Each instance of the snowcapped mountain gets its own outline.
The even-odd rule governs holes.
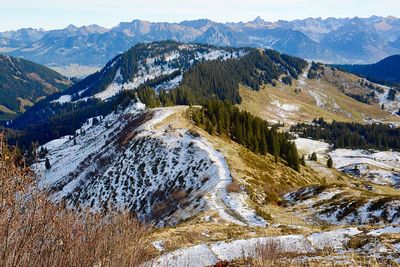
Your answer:
[[[0,33],[0,51],[9,53],[12,55],[26,58],[42,64],[64,66],[71,64],[98,66],[106,63],[115,55],[128,49],[137,43],[170,40],[185,42],[197,42],[219,46],[254,47],[269,47],[281,52],[310,59],[321,60],[336,63],[371,63],[379,60],[394,53],[399,53],[399,48],[396,41],[400,35],[400,20],[393,17],[380,17],[374,16],[369,18],[329,18],[325,19],[317,18],[310,18],[302,20],[268,22],[259,17],[252,21],[235,23],[218,23],[206,19],[176,23],[154,23],[146,21],[136,20],[129,22],[123,22],[110,29],[106,29],[96,25],[85,26],[79,28],[71,25],[64,29],[48,31],[28,29],[22,29],[16,32],[10,32]]]
[[[12,31],[2,32],[0,34],[0,52],[6,52],[23,47],[27,46],[39,40],[46,34],[45,30],[41,29],[24,28],[26,29],[21,29],[16,31]]]
[[[128,211],[136,215],[143,221],[158,226],[142,244],[155,247],[154,260],[143,266],[187,265],[187,256],[199,266],[216,265],[219,260],[234,262],[257,256],[261,244],[278,248],[283,255],[292,254],[303,263],[311,260],[329,262],[338,262],[337,255],[344,255],[339,261],[348,261],[347,254],[363,255],[372,252],[371,246],[379,247],[383,258],[396,257],[400,217],[399,210],[398,171],[399,153],[391,151],[374,152],[367,150],[336,149],[320,140],[294,139],[299,132],[285,132],[290,124],[287,120],[311,122],[305,114],[326,116],[333,115],[333,120],[356,120],[353,110],[362,112],[360,116],[364,123],[369,111],[389,116],[377,103],[359,103],[345,92],[371,92],[380,101],[388,98],[390,88],[381,87],[331,67],[313,63],[268,49],[244,48],[224,48],[207,45],[163,41],[139,44],[113,58],[99,71],[87,77],[68,89],[41,101],[9,125],[19,132],[19,144],[26,147],[36,140],[40,142],[33,165],[39,187],[47,192],[52,201],[65,204],[65,208],[75,213],[84,210],[106,213],[111,210]],[[280,31],[259,18],[243,27],[257,37],[253,42],[276,43],[294,50],[293,41],[304,40],[302,46],[306,47],[309,38],[303,33],[285,29],[287,41],[278,38]],[[224,42],[231,29],[214,25],[208,28],[208,41]],[[136,26],[120,25],[121,31],[133,36],[135,32],[147,33],[153,30],[151,25],[138,22]],[[193,27],[203,29],[213,22],[204,20],[193,22]],[[84,31],[89,35],[103,29],[81,29],[71,26],[67,31]],[[268,123],[255,114],[281,122],[279,126]],[[330,167],[325,161],[328,157],[334,160]],[[244,35],[235,34],[238,44]],[[305,159],[314,153],[317,160]],[[296,160],[298,169],[288,164]],[[260,30],[256,24],[268,28]],[[360,175],[350,173],[357,170]]]
[[[29,113],[25,113],[12,123],[12,127],[25,130],[27,126],[43,124],[48,126],[38,128],[37,132],[41,129],[47,129],[42,136],[47,141],[56,138],[60,132],[70,133],[88,118],[99,115],[105,115],[112,111],[117,104],[122,100],[120,96],[122,92],[128,92],[146,84],[154,88],[158,91],[171,89],[177,87],[181,82],[184,74],[193,66],[200,62],[220,59],[221,60],[240,58],[248,53],[248,49],[220,48],[205,45],[187,44],[166,41],[157,43],[139,44],[124,53],[116,56],[99,71],[89,76],[61,93],[52,95],[30,109]],[[72,123],[60,123],[55,131],[48,129],[49,121],[55,122],[62,119],[62,114],[74,112],[78,119]],[[57,120],[50,119],[58,116]]]
[[[353,19],[348,23],[326,35],[320,42],[322,46],[327,48],[332,53],[340,55],[345,59],[354,61],[363,56],[369,54],[379,58],[382,58],[389,53],[395,52],[388,47],[388,41],[385,42],[383,35],[379,33],[376,29],[370,27],[360,19]]]

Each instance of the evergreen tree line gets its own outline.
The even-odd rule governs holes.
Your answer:
[[[391,125],[383,124],[377,124],[365,125],[358,123],[337,122],[327,123],[322,118],[313,121],[313,124],[306,124],[302,123],[291,127],[291,132],[297,133],[302,137],[311,138],[317,140],[324,140],[333,144],[335,148],[366,149],[388,150],[386,149],[400,150],[400,128],[397,128]]]
[[[263,155],[270,154],[274,156],[277,163],[279,157],[285,160],[290,167],[297,171],[300,171],[300,160],[297,151],[296,145],[291,141],[292,137],[289,133],[279,132],[276,126],[272,126],[268,122],[245,111],[240,111],[237,107],[226,101],[211,100],[206,102],[203,108],[195,110],[192,115],[193,122],[198,126],[204,129],[210,134],[224,135],[228,136],[233,140],[254,152]]]

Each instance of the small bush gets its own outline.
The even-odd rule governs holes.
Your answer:
[[[240,185],[235,181],[232,181],[229,185],[228,183],[226,190],[227,188],[228,193],[237,193],[241,191]]]

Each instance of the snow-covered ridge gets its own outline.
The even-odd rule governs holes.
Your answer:
[[[115,58],[114,61],[105,68],[100,71],[100,78],[116,67],[117,68],[113,80],[104,90],[93,95],[80,98],[80,94],[72,96],[66,94],[53,101],[62,104],[69,102],[74,98],[77,101],[85,101],[89,98],[93,97],[103,100],[107,100],[124,90],[130,90],[135,89],[147,82],[159,78],[164,78],[159,83],[153,86],[157,91],[162,90],[169,90],[174,88],[180,84],[183,78],[183,74],[191,66],[197,62],[215,60],[224,60],[241,57],[247,54],[247,50],[217,48],[192,44],[178,45],[171,50],[159,44],[151,44],[145,49],[148,56],[139,60],[133,64],[138,64],[138,69],[132,78],[128,80],[124,80],[121,74],[121,56]]]
[[[52,199],[56,201],[64,200],[70,208],[90,208],[94,211],[114,208],[135,211],[142,220],[157,220],[158,225],[173,224],[197,214],[200,211],[207,210],[215,212],[224,220],[241,225],[263,226],[267,223],[255,214],[253,210],[247,206],[247,195],[227,194],[226,186],[232,181],[227,164],[222,154],[214,149],[205,139],[184,129],[174,129],[169,125],[164,125],[163,121],[181,107],[146,110],[143,104],[136,103],[124,111],[90,120],[77,131],[77,137],[63,138],[65,142],[53,141],[44,145],[49,151],[48,157],[52,168],[46,171],[43,161],[34,167],[41,177],[39,183],[41,187],[50,190]]]
[[[138,88],[141,85],[150,80],[163,76],[172,74],[175,72],[183,72],[184,69],[175,67],[178,61],[183,59],[183,55],[181,50],[192,50],[196,49],[196,45],[188,45],[186,46],[181,46],[176,50],[163,55],[159,55],[155,57],[144,59],[139,67],[139,71],[132,80],[124,83],[120,82],[120,70],[118,71],[112,84],[109,85],[106,90],[95,95],[94,97],[102,100],[106,100],[117,94],[119,92],[123,90],[130,90]],[[206,61],[219,59],[224,60],[231,58],[237,58],[245,55],[246,53],[241,50],[234,52],[229,52],[225,50],[211,48],[206,51],[200,52],[196,52],[195,57],[189,61],[189,65],[193,65],[195,61],[204,60]],[[167,90],[175,88],[182,80],[182,73],[173,78],[156,86],[156,90],[158,91],[162,89]],[[156,63],[162,60],[164,63],[160,64]]]

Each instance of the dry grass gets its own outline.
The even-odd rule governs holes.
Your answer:
[[[137,266],[149,258],[149,251],[146,245],[147,228],[137,221],[132,214],[111,213],[107,214],[76,213],[67,209],[61,205],[55,205],[49,201],[46,195],[35,186],[32,172],[28,169],[21,167],[15,161],[12,153],[3,152],[0,161],[0,266]]]
[[[338,254],[331,248],[326,248],[320,251],[314,253],[302,254],[287,252],[278,241],[271,241],[265,244],[257,245],[254,258],[244,258],[239,262],[245,266],[263,267],[267,266],[286,267],[295,267],[338,266],[363,266],[367,267],[390,266],[398,266],[397,264],[388,259],[378,259],[370,255],[368,256],[364,256],[352,253]]]
[[[354,121],[364,123],[364,116],[390,122],[394,121],[398,123],[399,119],[394,116],[390,116],[390,113],[382,110],[377,104],[370,105],[362,103],[348,96],[341,92],[337,85],[331,83],[325,79],[319,80],[307,80],[307,86],[296,93],[295,89],[301,87],[296,80],[291,87],[280,83],[275,87],[268,85],[264,86],[260,91],[251,90],[243,86],[240,86],[240,94],[243,100],[239,107],[248,111],[264,119],[271,120],[291,122],[308,121],[318,117],[322,117],[329,121],[332,120],[350,122]],[[270,103],[274,100],[278,100],[281,103],[295,105],[299,107],[299,111],[293,112],[285,112]],[[310,89],[325,97],[325,108],[317,106],[316,101],[310,94],[308,89]],[[352,77],[344,73],[338,72],[342,79],[351,83]],[[336,108],[339,104],[340,109]],[[283,112],[285,116],[280,115]]]

